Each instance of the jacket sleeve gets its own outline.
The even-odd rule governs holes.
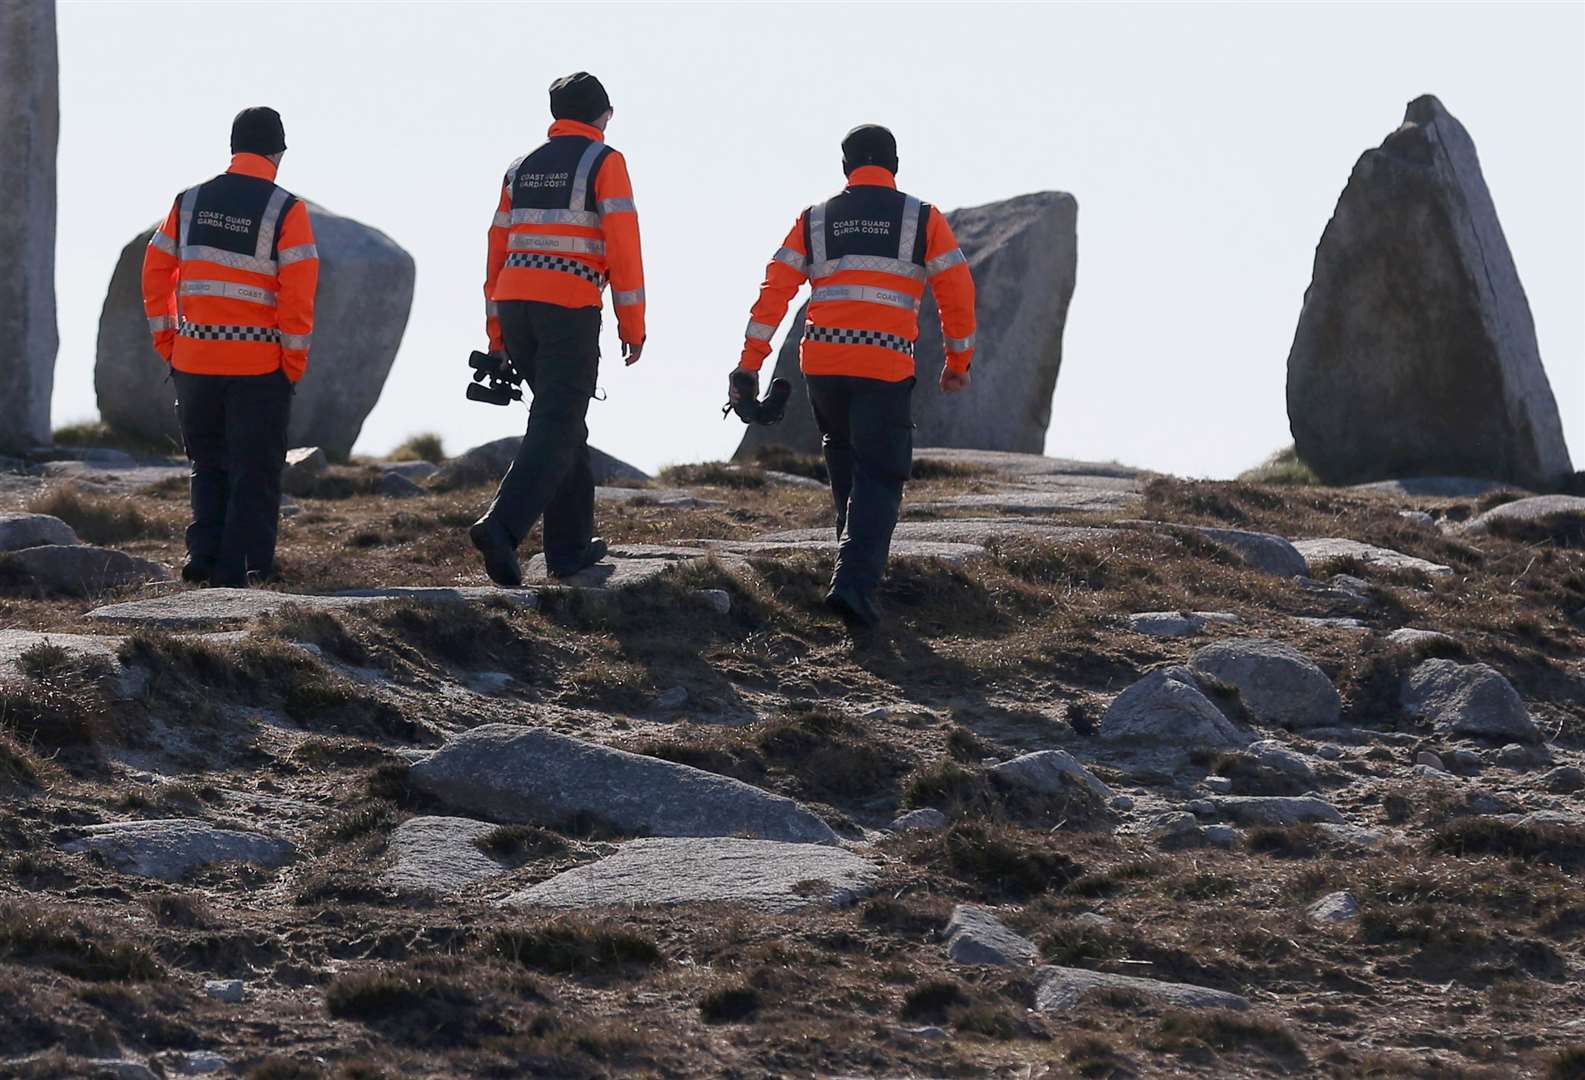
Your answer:
[[[946,353],[946,369],[958,373],[968,371],[974,357],[976,324],[975,305],[975,287],[969,267],[944,215],[932,206],[927,229],[926,268],[929,283],[937,301]]]
[[[807,252],[803,236],[803,216],[801,213],[781,246],[768,264],[757,301],[752,308],[739,365],[742,369],[758,372],[771,350],[771,341],[797,291],[807,280]]]
[[[484,292],[488,348],[492,353],[504,350],[504,342],[501,331],[497,304],[492,297],[497,281],[506,261],[508,253],[511,201],[510,188],[504,182],[495,213],[488,232],[487,251],[487,269]]]
[[[177,328],[177,312],[176,301],[179,265],[177,247],[178,209],[174,202],[167,217],[152,235],[146,249],[141,278],[144,306],[155,350],[168,364],[171,360]]]
[[[315,302],[319,272],[319,259],[307,203],[299,199],[284,216],[278,236],[278,322],[282,337],[283,367],[286,375],[294,383],[301,379],[306,370],[314,323]]]
[[[595,182],[595,195],[604,233],[613,305],[617,319],[620,340],[631,345],[642,344],[646,337],[646,312],[643,265],[638,215],[625,158],[618,152],[612,151],[598,172]]]

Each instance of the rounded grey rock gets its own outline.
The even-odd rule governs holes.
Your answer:
[[[1341,716],[1341,700],[1330,679],[1314,663],[1287,645],[1264,639],[1223,640],[1196,651],[1190,661],[1190,668],[1237,687],[1243,703],[1258,722],[1299,729],[1334,726]]]

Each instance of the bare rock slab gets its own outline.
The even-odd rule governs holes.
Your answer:
[[[80,544],[80,540],[73,529],[60,519],[48,515],[29,513],[0,513],[0,553],[42,546],[70,546]]]
[[[212,589],[191,590],[160,597],[103,606],[89,612],[86,617],[97,622],[167,629],[184,629],[241,624],[294,607],[312,611],[340,612],[395,599],[423,603],[463,603],[502,599],[532,608],[539,601],[534,592],[487,587],[398,587],[385,589],[355,590],[333,595],[298,594],[252,589]]]
[[[1039,488],[1010,488],[1004,491],[969,494],[922,502],[904,504],[904,513],[943,513],[966,512],[982,514],[1013,514],[1106,513],[1120,510],[1140,501],[1135,492],[1079,485],[1067,486],[1052,485]]]
[[[596,564],[568,577],[558,578],[549,575],[543,553],[535,554],[524,568],[524,580],[530,583],[592,589],[622,589],[644,584],[672,569],[710,556],[711,552],[701,548],[670,545],[620,544],[611,546],[608,555]]]
[[[1236,614],[1217,612],[1142,612],[1129,615],[1130,630],[1148,636],[1168,638],[1190,636],[1202,632],[1210,625],[1236,625],[1242,621]]]
[[[1240,995],[1184,983],[1177,983],[1066,967],[1044,966],[1037,969],[1036,1010],[1042,1012],[1065,1012],[1074,1008],[1087,996],[1099,992],[1118,993],[1140,997],[1171,1006],[1187,1009],[1205,1008],[1243,1010],[1249,1008],[1249,1001]]]
[[[1190,660],[1189,668],[1236,687],[1245,706],[1259,722],[1300,729],[1335,726],[1341,715],[1341,698],[1329,678],[1314,663],[1287,645],[1264,639],[1222,640],[1197,651]]]
[[[382,877],[387,885],[404,892],[448,894],[457,892],[473,884],[501,875],[507,869],[483,853],[477,842],[498,827],[490,823],[465,818],[426,816],[412,818],[400,824],[390,834],[388,847],[396,862]]]
[[[1185,750],[1204,749],[1239,749],[1252,742],[1252,737],[1236,725],[1204,694],[1189,668],[1175,667],[1151,673],[1128,688],[1112,702],[1103,716],[1099,734],[1103,740],[1115,743],[1168,745]]]
[[[1144,470],[1114,462],[1100,462],[1050,457],[1045,454],[946,446],[918,447],[914,453],[915,460],[979,469],[1023,480],[1031,477],[1052,476],[1103,477],[1138,482],[1149,474]]]
[[[113,549],[74,544],[32,547],[0,555],[0,574],[16,583],[29,585],[45,593],[71,595],[88,595],[114,588],[167,581],[172,576],[163,565]]]
[[[1054,544],[1074,544],[1116,537],[1118,530],[1106,528],[1062,525],[1024,518],[985,518],[975,517],[926,520],[907,520],[899,522],[893,535],[894,551],[900,542],[952,543],[985,546],[994,540],[1028,538]],[[825,541],[833,538],[833,530],[829,528],[808,528],[769,533],[758,539],[769,542],[796,541]]]
[[[1335,807],[1321,799],[1309,796],[1286,797],[1280,796],[1217,796],[1209,799],[1216,812],[1242,825],[1287,827],[1309,823],[1344,824],[1344,817]]]
[[[1335,925],[1355,921],[1359,916],[1359,907],[1356,897],[1349,891],[1337,891],[1322,897],[1307,907],[1306,918],[1313,924],[1320,926]]]
[[[838,544],[833,536],[820,539],[778,540],[724,540],[706,539],[687,542],[704,549],[749,558],[802,553],[835,554]],[[985,548],[978,544],[894,538],[888,554],[893,558],[913,558],[936,559],[955,565],[961,565],[987,555]]]
[[[1450,567],[1389,549],[1345,538],[1294,539],[1293,545],[1306,560],[1312,574],[1318,574],[1327,563],[1343,560],[1352,560],[1378,569],[1415,571],[1432,576],[1445,576],[1453,573]]]
[[[511,895],[503,903],[514,906],[578,909],[609,906],[662,906],[709,903],[737,904],[765,911],[792,912],[815,905],[844,906],[867,894],[880,872],[874,864],[839,847],[715,836],[710,838],[649,838],[626,842],[612,856],[563,873]]]
[[[803,805],[730,778],[672,762],[605,747],[543,729],[493,723],[472,729],[450,741],[410,769],[411,784],[449,807],[495,821],[555,825],[586,816],[628,833],[689,837],[743,836],[805,844],[834,844],[837,838],[828,825]]]
[[[1433,96],[1423,96],[1409,103],[1401,126],[1358,160],[1317,248],[1314,267],[1288,360],[1287,409],[1299,456],[1329,484],[1345,484],[1416,475],[1491,477],[1542,489],[1572,472],[1557,405],[1542,365],[1531,311],[1469,133]]]
[[[118,637],[56,633],[42,633],[23,630],[0,630],[0,676],[19,678],[25,676],[22,658],[31,651],[46,646],[61,650],[70,663],[89,669],[102,670],[116,677],[114,687],[118,696],[125,698],[133,697],[146,683],[142,673],[125,668],[119,658],[118,652],[123,639]]]
[[[956,905],[943,934],[943,940],[948,956],[957,963],[971,965],[1016,966],[1031,964],[1038,958],[1038,950],[1034,943],[1006,926],[986,909],[972,905]]]
[[[1545,495],[1519,499],[1499,505],[1481,514],[1464,526],[1465,531],[1478,534],[1504,528],[1521,531],[1544,530],[1563,530],[1585,535],[1585,497],[1561,495]]]
[[[194,870],[219,862],[240,861],[271,868],[282,866],[294,856],[294,848],[288,841],[260,834],[220,828],[195,819],[172,819],[108,823],[85,828],[86,837],[63,846],[69,853],[96,852],[118,871],[173,882]]]
[[[1444,659],[1432,659],[1417,665],[1405,682],[1402,693],[1403,705],[1410,715],[1430,722],[1438,731],[1534,744],[1542,742],[1541,736],[1518,692],[1497,670],[1485,664],[1466,665]]]

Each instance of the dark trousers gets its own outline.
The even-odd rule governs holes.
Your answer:
[[[544,519],[544,549],[549,568],[575,566],[593,533],[594,484],[587,439],[586,415],[597,382],[601,315],[599,307],[571,308],[534,301],[504,301],[499,304],[502,332],[507,354],[532,391],[527,430],[516,457],[502,481],[486,516],[501,525],[514,545],[521,543],[541,515]]]
[[[806,377],[816,423],[823,436],[823,447],[835,508],[839,549],[833,584],[867,594],[879,585],[885,569],[890,543],[898,518],[904,485],[911,472],[913,428],[910,409],[914,378],[893,382],[858,377],[819,375]]]
[[[191,503],[193,520],[185,536],[190,561],[208,569],[212,584],[239,587],[247,584],[248,575],[268,576],[273,570],[293,386],[282,372],[256,376],[200,375],[175,371],[177,408],[185,449],[191,464]]]

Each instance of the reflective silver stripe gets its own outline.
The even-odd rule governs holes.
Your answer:
[[[486,312],[487,318],[494,318],[499,317],[500,312],[498,303],[492,300],[486,301]]]
[[[509,211],[496,211],[492,219],[492,227],[508,227],[511,223],[511,215]]]
[[[568,205],[570,209],[581,210],[586,204],[589,175],[596,159],[605,148],[604,142],[594,141],[586,149],[580,159],[575,171]]]
[[[148,324],[150,332],[157,332],[175,329],[177,325],[176,321],[171,316],[160,316],[148,317]]]
[[[957,353],[964,352],[974,348],[977,334],[971,334],[965,338],[945,338],[945,347],[947,351]]]
[[[904,291],[861,285],[828,285],[817,287],[812,291],[811,302],[857,301],[893,307],[911,311],[917,310],[920,301]]]
[[[176,241],[165,234],[160,229],[156,229],[149,241],[149,246],[168,254],[175,255],[177,248]]]
[[[809,209],[810,262],[817,264],[825,263],[827,246],[825,233],[826,205],[822,203]]]
[[[782,247],[775,253],[774,260],[783,263],[803,274],[807,268],[807,258],[791,248]]]
[[[178,294],[182,296],[195,296],[218,297],[243,301],[269,307],[277,307],[277,296],[275,292],[256,286],[226,281],[197,279],[184,279],[179,282]]]
[[[921,281],[925,279],[925,268],[914,263],[881,256],[851,255],[824,262],[817,260],[809,267],[808,276],[813,280],[819,280],[839,272],[852,270],[889,273]]]
[[[643,288],[629,291],[612,291],[613,306],[624,307],[637,305],[645,302],[645,292]]]
[[[186,190],[180,198],[178,238],[179,247],[186,248],[199,189],[196,187]]]
[[[196,261],[210,262],[240,270],[272,276],[276,275],[278,268],[277,263],[271,260],[261,260],[251,256],[243,255],[217,248],[199,245],[180,247],[179,256],[183,262]]]
[[[574,237],[520,233],[514,233],[509,236],[508,250],[532,250],[579,253],[600,256],[605,254],[605,243],[600,240]]]
[[[775,326],[750,320],[745,333],[746,338],[753,340],[770,341],[775,333]]]
[[[921,207],[920,200],[910,194],[905,200],[899,236],[898,260],[912,262],[917,239],[918,223]]]
[[[316,244],[309,243],[295,246],[290,248],[282,249],[278,252],[279,265],[283,266],[309,259],[318,259],[319,255]]]
[[[928,276],[933,277],[956,265],[966,262],[966,258],[960,248],[955,248],[950,251],[927,262],[925,270]]]
[[[310,347],[312,334],[297,335],[280,333],[280,342],[283,348],[295,350],[306,350]]]
[[[509,224],[565,224],[596,228],[600,226],[599,214],[585,211],[556,209],[521,208],[511,210]]]
[[[283,188],[275,187],[259,220],[256,242],[255,258],[267,261],[274,246],[280,217],[284,206],[289,196]]]
[[[504,185],[509,191],[515,188],[518,171],[528,155],[524,155],[514,160],[509,166],[505,174]]]
[[[598,211],[601,216],[624,212],[636,212],[636,203],[632,197],[601,199],[597,205]]]

